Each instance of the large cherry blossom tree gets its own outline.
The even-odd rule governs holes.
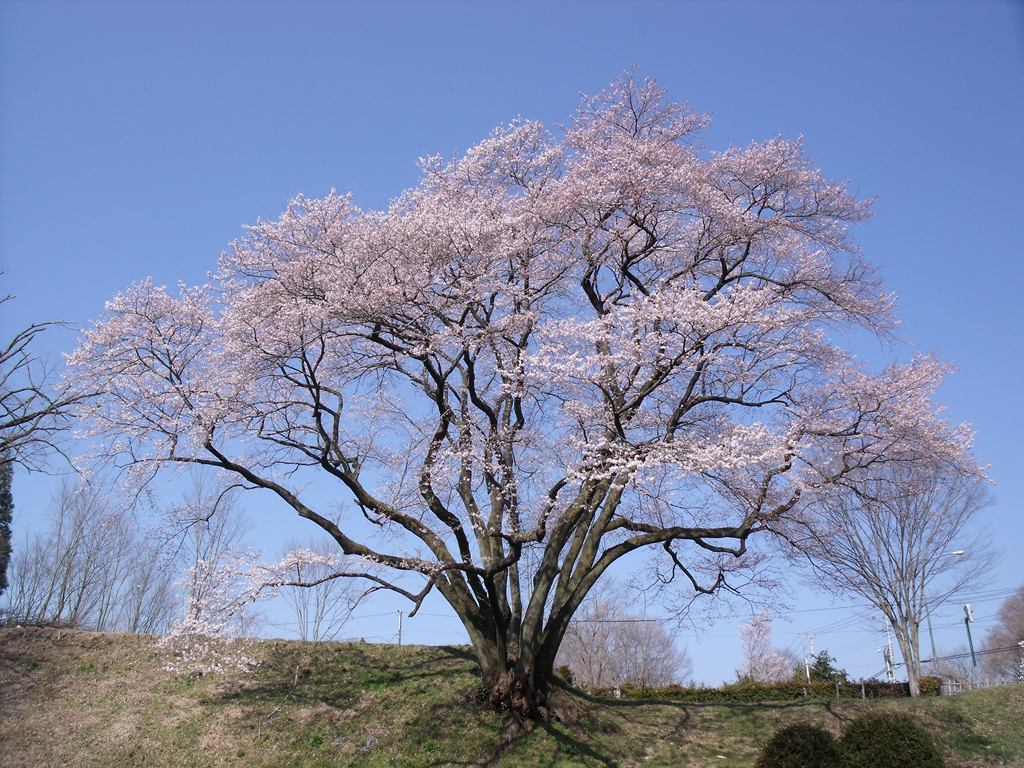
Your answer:
[[[883,336],[894,328],[893,302],[847,236],[847,226],[868,216],[868,205],[812,167],[799,142],[776,139],[714,153],[696,143],[707,118],[669,100],[655,84],[624,78],[599,96],[584,99],[570,126],[555,134],[536,122],[516,119],[455,160],[423,159],[421,182],[381,211],[360,210],[346,194],[295,198],[278,220],[258,222],[223,256],[211,285],[170,291],[144,280],[113,299],[72,357],[73,374],[82,389],[107,393],[84,409],[91,434],[107,438],[110,453],[143,478],[170,464],[202,464],[233,474],[247,486],[268,490],[332,537],[347,560],[344,574],[364,573],[374,587],[394,590],[418,606],[431,589],[439,592],[460,617],[477,656],[492,704],[522,719],[547,716],[553,661],[573,614],[612,564],[635,552],[656,555],[695,594],[723,588],[753,537],[819,497],[850,472],[914,451],[965,462],[969,433],[940,421],[930,399],[944,368],[929,357],[870,373],[831,340],[854,326]],[[319,508],[305,490],[314,475],[345,506]]]

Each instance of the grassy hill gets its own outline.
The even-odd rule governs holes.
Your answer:
[[[197,678],[174,677],[163,671],[151,637],[32,628],[0,630],[0,766],[507,766],[667,766],[748,768],[761,745],[777,726],[800,720],[822,723],[838,734],[844,723],[868,707],[899,708],[917,716],[942,744],[950,766],[1024,766],[1024,685],[981,691],[956,697],[883,702],[817,701],[755,705],[698,705],[595,699],[571,690],[560,694],[567,721],[540,727],[503,746],[501,718],[475,704],[475,666],[467,649],[270,641],[258,643],[254,652],[265,661],[255,674]]]

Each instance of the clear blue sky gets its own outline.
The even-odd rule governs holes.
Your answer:
[[[4,335],[28,321],[62,319],[78,327],[101,312],[103,301],[134,280],[151,274],[158,282],[201,282],[243,224],[278,214],[292,194],[352,190],[363,207],[379,206],[416,180],[416,157],[465,149],[501,122],[520,114],[552,124],[567,120],[581,91],[598,91],[631,64],[714,118],[706,140],[712,148],[774,136],[803,134],[814,161],[834,178],[850,179],[864,197],[876,197],[875,217],[856,232],[860,243],[899,296],[905,338],[960,365],[940,395],[951,419],[974,423],[980,460],[991,464],[997,504],[984,515],[1006,554],[989,585],[1003,588],[1024,582],[1019,553],[1024,542],[1024,463],[1021,450],[1024,310],[1018,273],[1024,220],[1020,186],[1024,174],[1024,4],[1007,2],[867,2],[227,3],[177,2],[103,3],[0,2],[0,257],[4,286],[17,300],[0,309]],[[725,619],[702,634],[685,634],[699,679],[715,683],[736,669],[735,620]],[[859,624],[817,638],[857,675],[878,671],[877,636]],[[51,481],[18,475],[16,531],[22,535],[42,513]],[[779,616],[778,641],[800,645],[795,634],[845,617],[838,611]],[[427,615],[406,625],[406,638],[423,642],[458,640],[452,621]],[[935,620],[940,648],[963,642],[956,604]],[[395,631],[391,619],[364,619],[351,634],[387,637]],[[71,350],[75,334],[54,332],[46,339],[50,355]],[[794,607],[827,606],[820,598],[798,591]],[[980,631],[999,603],[977,604]],[[271,549],[277,533],[263,525],[257,539]],[[868,351],[882,361],[890,353],[874,347]]]

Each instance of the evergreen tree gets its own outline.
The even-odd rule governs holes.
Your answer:
[[[793,672],[796,679],[804,679],[806,674],[811,681],[836,682],[847,683],[848,676],[846,671],[835,666],[836,658],[830,655],[827,650],[823,650],[812,656],[806,669],[803,665],[798,665]]]
[[[13,499],[11,490],[13,473],[13,462],[6,460],[6,456],[0,456],[0,595],[4,592],[7,586],[7,568],[11,552],[11,524],[13,513]]]

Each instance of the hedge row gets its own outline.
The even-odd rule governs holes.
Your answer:
[[[718,688],[690,687],[671,685],[659,688],[644,688],[626,686],[619,689],[621,696],[627,698],[661,699],[693,703],[751,703],[773,701],[789,701],[807,698],[823,699],[839,697],[856,698],[898,698],[910,696],[908,683],[890,683],[873,680],[867,680],[862,682],[837,684],[821,681],[804,682],[796,681],[777,683],[755,683],[743,682],[724,685]],[[923,695],[938,695],[941,690],[941,679],[932,677],[921,678],[921,690]],[[612,688],[595,692],[602,695],[611,696],[616,694]]]

